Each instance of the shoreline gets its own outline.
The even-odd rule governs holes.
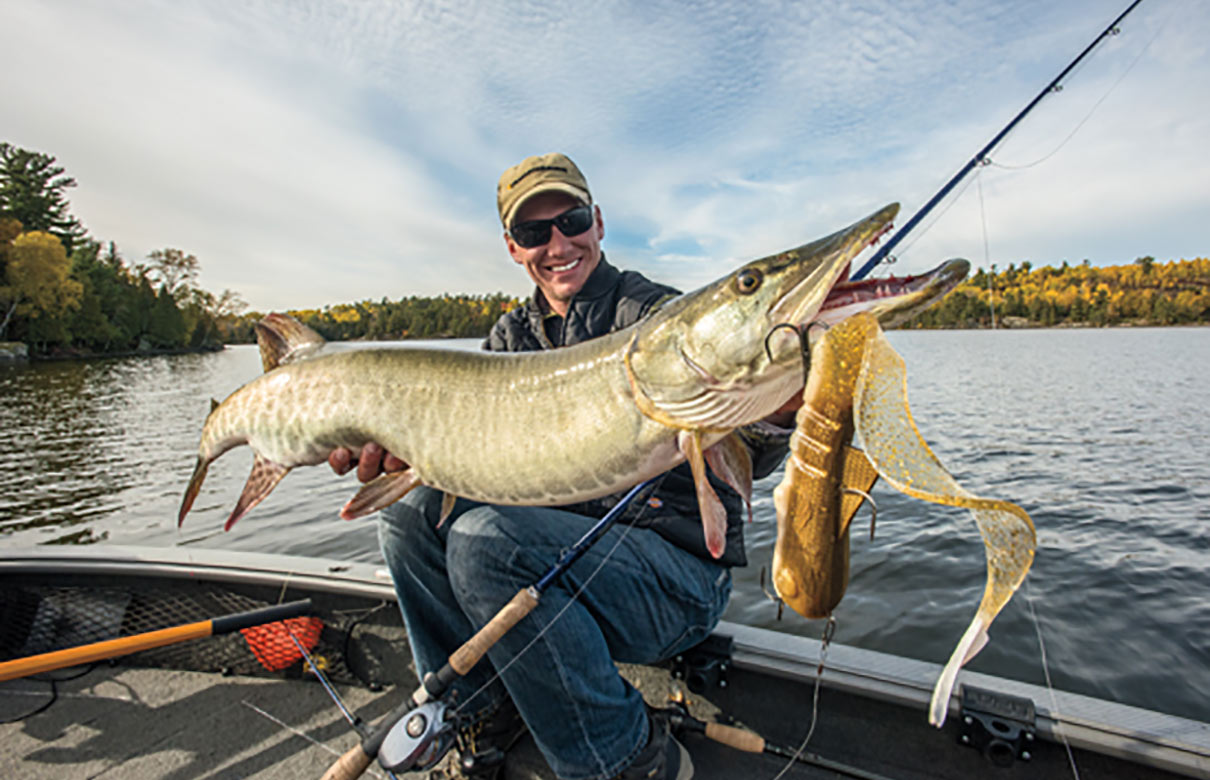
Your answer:
[[[26,362],[54,362],[85,361],[111,358],[154,357],[172,355],[197,354],[223,351],[227,346],[223,344],[184,348],[159,348],[110,352],[75,351],[63,350],[48,354],[31,354],[26,358]]]

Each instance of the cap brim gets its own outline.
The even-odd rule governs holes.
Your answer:
[[[588,205],[592,203],[590,194],[585,190],[569,183],[552,181],[541,183],[515,203],[503,217],[502,221],[506,230],[512,223],[514,218],[523,205],[537,195],[550,192],[561,192],[576,198],[582,205]]]

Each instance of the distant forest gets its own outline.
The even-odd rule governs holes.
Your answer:
[[[253,325],[263,314],[249,311],[238,293],[228,289],[216,295],[197,286],[201,261],[184,250],[168,247],[150,252],[143,263],[124,259],[114,242],[95,239],[71,212],[65,191],[77,185],[52,156],[0,142],[0,341],[24,341],[35,356],[138,353],[214,348],[254,340]],[[1210,321],[1210,260],[1203,258],[1162,263],[1144,256],[1131,265],[1095,267],[1087,260],[1075,266],[1033,268],[1028,261],[1002,271],[981,269],[936,306],[904,326],[910,328],[955,328],[1205,324]],[[447,295],[349,303],[289,312],[330,340],[374,339],[381,340],[485,336],[500,315],[522,304],[520,300],[498,293],[487,295]]]
[[[909,328],[1031,327],[1204,324],[1210,322],[1210,261],[1204,258],[1159,263],[1148,255],[1128,265],[1095,267],[1087,260],[1075,266],[1033,268],[1030,263],[1012,264],[1003,272],[978,270],[940,303],[904,325]]]

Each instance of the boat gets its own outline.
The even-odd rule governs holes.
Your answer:
[[[748,730],[764,737],[764,752],[744,752],[690,732],[682,734],[699,778],[1114,778],[1210,777],[1210,724],[964,670],[943,729],[927,725],[927,705],[940,665],[726,622],[698,647],[656,666],[621,668],[654,706],[682,706],[692,718]],[[318,777],[360,740],[299,654],[275,662],[268,654],[265,634],[247,630],[167,645],[110,660],[0,683],[0,774],[15,778],[239,778]],[[311,599],[311,655],[354,716],[375,724],[401,703],[417,684],[388,574],[380,566],[309,558],[185,548],[100,547],[11,549],[0,562],[0,661],[301,599]],[[509,752],[503,776],[509,780],[553,778],[529,737]],[[389,776],[375,764],[366,777]],[[428,777],[424,771],[398,777]]]

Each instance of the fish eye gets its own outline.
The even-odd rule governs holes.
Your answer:
[[[737,291],[742,294],[747,295],[754,293],[761,285],[763,281],[763,274],[758,270],[754,268],[746,268],[739,271],[735,279],[735,287]]]

